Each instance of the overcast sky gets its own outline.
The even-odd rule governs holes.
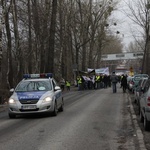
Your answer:
[[[112,18],[113,18],[118,21],[115,22],[117,22],[117,26],[116,26],[113,28],[114,32],[116,27],[116,30],[120,32],[121,33],[117,36],[120,36],[122,39],[125,46],[126,48],[130,42],[134,40],[133,36],[131,31],[132,31],[134,27],[133,23],[127,16],[124,12],[125,11],[129,13],[130,11],[127,5],[125,4],[127,3],[131,0],[120,0],[119,4],[117,5],[117,9],[119,10],[114,11],[113,15],[112,13]]]

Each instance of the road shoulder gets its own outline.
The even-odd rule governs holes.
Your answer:
[[[128,96],[129,104],[130,105],[131,117],[132,118],[136,133],[137,138],[139,142],[140,149],[143,150],[147,150],[145,146],[143,133],[142,132],[138,124],[136,115],[133,107],[131,99],[129,94],[126,96]]]

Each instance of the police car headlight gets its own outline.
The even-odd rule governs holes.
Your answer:
[[[46,97],[43,101],[43,103],[47,102],[51,102],[52,100],[52,98],[50,97]]]
[[[15,100],[11,98],[10,100],[9,98],[9,103],[11,104],[15,104]]]

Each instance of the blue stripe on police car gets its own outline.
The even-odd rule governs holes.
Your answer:
[[[45,91],[39,91],[35,92],[17,92],[17,96],[19,100],[25,100],[30,99],[31,100],[40,99],[40,98],[44,93],[45,95]]]

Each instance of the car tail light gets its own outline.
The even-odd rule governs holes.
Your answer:
[[[147,100],[147,106],[150,106],[150,97],[148,97]]]

